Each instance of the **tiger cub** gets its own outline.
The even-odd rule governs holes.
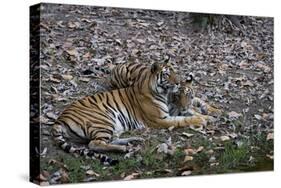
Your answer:
[[[193,79],[193,75],[189,74],[186,80],[181,82],[179,89],[179,92],[169,94],[168,98],[169,104],[168,102],[169,111],[171,116],[182,116],[197,115],[201,116],[206,119],[211,119],[213,120],[212,116],[219,116],[222,112],[218,109],[211,106],[199,98],[195,97],[192,85]]]
[[[167,103],[168,93],[172,91],[177,91],[179,83],[178,83],[174,72],[169,71],[166,66],[154,63],[146,74],[138,83],[131,87],[98,93],[92,96],[88,96],[74,102],[63,111],[56,121],[52,128],[52,132],[54,139],[59,146],[67,152],[76,153],[100,159],[103,162],[114,163],[111,159],[99,154],[101,152],[127,152],[129,148],[125,145],[129,142],[139,138],[118,139],[119,135],[126,131],[134,129],[142,129],[146,127],[163,128],[168,128],[172,126],[176,127],[197,126],[204,126],[207,122],[201,117],[196,115],[187,117],[181,116],[169,116]],[[87,143],[89,149],[76,147],[70,142],[80,142]]]

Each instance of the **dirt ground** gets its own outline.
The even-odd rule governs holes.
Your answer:
[[[41,8],[40,39],[41,99],[41,146],[40,150],[41,160],[41,173],[45,184],[51,184],[86,181],[114,180],[142,178],[180,176],[255,171],[273,170],[273,18],[261,17],[243,17],[240,30],[232,26],[227,19],[223,20],[223,26],[210,25],[202,29],[195,28],[189,13],[179,12],[122,9],[82,6],[43,4]],[[100,165],[98,161],[71,156],[55,146],[50,135],[50,129],[55,120],[66,106],[72,102],[87,95],[92,95],[103,90],[96,80],[109,76],[96,68],[101,67],[107,68],[124,62],[136,62],[149,64],[162,61],[167,54],[171,57],[171,61],[182,76],[192,72],[195,79],[194,87],[196,92],[196,96],[213,105],[222,109],[223,113],[215,123],[211,123],[201,131],[192,130],[188,128],[168,130],[160,130],[148,129],[144,131],[133,131],[125,135],[137,135],[144,138],[145,142],[137,146],[140,151],[129,154],[108,154],[120,160],[120,164],[114,167]]]

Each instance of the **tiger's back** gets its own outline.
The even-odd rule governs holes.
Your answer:
[[[115,89],[130,87],[140,82],[141,82],[149,76],[150,72],[149,66],[144,64],[138,63],[122,63],[124,64],[117,65],[112,69],[110,75],[110,79],[109,77],[111,87]]]

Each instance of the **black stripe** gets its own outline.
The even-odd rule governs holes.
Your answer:
[[[123,104],[125,107],[125,108],[127,115],[125,118],[125,119],[128,124],[129,130],[131,130],[133,128],[131,124],[131,121],[135,118],[131,116],[132,114],[130,110],[131,108],[130,109],[130,104],[129,104],[125,102],[123,102]],[[121,101],[127,101],[122,94],[122,91],[121,93],[119,89],[118,91]],[[129,120],[126,118],[127,116],[129,119]],[[123,90],[124,92],[127,90]]]
[[[133,128],[135,129],[138,124],[139,124],[138,121],[137,119],[136,121],[136,111],[134,111],[138,108],[139,108],[141,107],[136,107],[134,104],[138,103],[134,101],[136,101],[136,98],[134,94],[133,96],[133,90],[134,92],[133,88],[127,88],[126,91],[127,97],[129,101],[129,102],[131,105],[131,109],[132,113],[135,118],[133,118]]]
[[[96,96],[89,96],[89,97],[90,100],[89,100],[92,104],[91,98],[96,104],[97,102],[97,101],[95,97]]]
[[[115,111],[114,113],[115,109],[110,103],[109,98],[109,96],[108,95],[112,95],[110,96],[113,97],[112,93],[107,93],[109,94],[107,95],[106,95],[106,99],[107,103],[106,103],[108,107],[110,110],[110,111],[114,117],[115,118],[116,118]]]
[[[67,144],[69,145],[66,145],[65,149],[64,147],[64,151],[67,151],[65,152],[70,153],[71,145]]]

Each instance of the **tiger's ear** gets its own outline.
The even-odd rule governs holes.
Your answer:
[[[152,73],[156,73],[160,71],[162,68],[159,63],[153,63],[151,67],[151,71]]]

